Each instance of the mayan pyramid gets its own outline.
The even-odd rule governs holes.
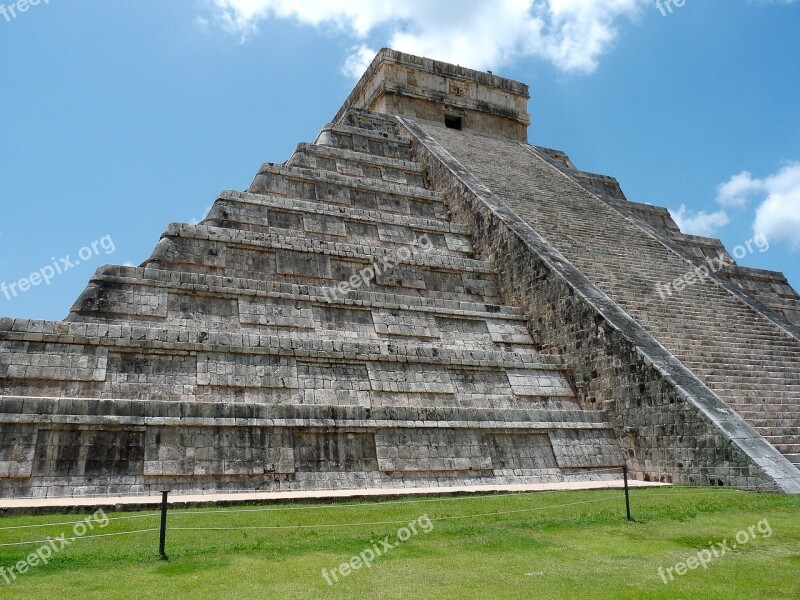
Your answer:
[[[0,319],[0,495],[9,497],[217,490],[310,490],[536,483],[615,479],[623,463],[641,480],[800,492],[800,299],[780,273],[739,267],[719,241],[682,234],[665,209],[628,201],[614,178],[579,171],[565,153],[528,144],[528,87],[513,80],[382,49],[340,111],[314,142],[301,144],[285,164],[264,164],[247,192],[223,192],[200,225],[171,224],[142,267],[100,267],[64,322]],[[692,279],[664,294],[662,285]]]

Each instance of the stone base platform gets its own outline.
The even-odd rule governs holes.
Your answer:
[[[231,506],[241,504],[326,503],[344,500],[382,501],[403,498],[460,496],[590,490],[620,490],[625,487],[622,478],[599,481],[580,481],[518,485],[455,486],[448,488],[422,487],[418,488],[390,489],[382,488],[368,489],[316,491],[216,493],[210,494],[179,494],[168,497],[170,508],[183,508],[207,506]],[[153,509],[161,505],[161,495],[147,496],[97,497],[33,499],[0,499],[0,515],[78,513],[101,508],[107,511],[129,511]],[[666,487],[670,484],[629,480],[629,488]]]

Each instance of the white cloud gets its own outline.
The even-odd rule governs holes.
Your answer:
[[[750,172],[745,171],[732,177],[728,182],[721,184],[717,187],[717,202],[723,206],[736,207],[742,207],[748,204],[750,197],[764,189],[763,181],[754,179]]]
[[[589,73],[596,69],[600,58],[611,46],[617,37],[619,19],[635,16],[641,8],[650,5],[649,0],[420,0],[211,0],[216,10],[215,20],[229,31],[244,39],[256,32],[260,22],[270,18],[287,19],[317,27],[328,27],[361,41],[347,60],[345,70],[349,75],[360,74],[369,55],[375,55],[367,43],[368,36],[381,36],[380,43],[399,50],[483,70],[500,67],[518,57],[531,56],[548,60],[564,71]]]
[[[746,171],[732,177],[729,181],[718,186],[717,202],[726,207],[746,207],[754,198],[760,202],[755,210],[754,233],[764,235],[771,240],[783,240],[788,242],[794,250],[800,250],[800,162],[794,161],[787,163],[776,173],[763,178],[754,178],[750,172]]]
[[[376,52],[365,45],[361,45],[352,48],[342,68],[342,73],[357,80],[365,71],[375,57]]]
[[[673,219],[683,232],[688,234],[708,237],[714,234],[716,230],[729,224],[730,220],[725,210],[722,210],[711,213],[701,211],[696,213],[689,210],[683,203],[677,211],[669,210]]]
[[[800,162],[790,162],[773,175],[761,180],[766,197],[756,210],[756,216],[753,228],[756,233],[761,233],[771,240],[782,240],[788,242],[794,250],[800,250]]]

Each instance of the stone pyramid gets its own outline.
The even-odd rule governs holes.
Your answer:
[[[300,144],[287,163],[263,165],[248,192],[224,192],[200,225],[171,224],[142,267],[100,267],[64,322],[0,319],[0,495],[7,497],[217,490],[307,490],[533,483],[615,479],[623,463],[639,479],[800,492],[800,299],[781,274],[738,267],[719,241],[683,235],[664,209],[627,201],[615,179],[579,171],[563,152],[528,145],[528,86],[511,80],[385,49],[381,51],[334,119],[312,144]]]

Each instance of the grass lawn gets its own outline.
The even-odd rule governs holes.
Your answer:
[[[310,506],[306,505],[171,510],[167,543],[168,562],[157,559],[158,532],[77,541],[8,585],[0,576],[0,598],[19,599],[43,598],[72,599],[232,599],[395,598],[399,599],[646,598],[800,598],[800,497],[695,488],[632,489],[633,524],[624,519],[624,496],[618,491],[550,493],[469,498],[426,499],[376,504]],[[72,525],[27,529],[2,529],[27,525],[81,520],[84,516],[48,517],[10,517],[0,519],[0,544],[43,539],[71,533]],[[120,513],[108,517],[133,517],[96,528],[90,535],[158,528],[156,513]],[[376,548],[385,554],[343,578],[340,566],[368,550]],[[39,547],[0,547],[0,567],[10,568]],[[719,556],[702,555],[711,561],[679,576],[673,569],[712,545]],[[298,529],[252,529],[197,531],[190,528],[286,527],[306,526]],[[658,568],[672,568],[674,580],[665,585]],[[413,521],[417,532],[399,531],[408,541],[398,541],[399,528]],[[744,531],[749,540],[737,545],[736,534]],[[340,582],[327,585],[323,568],[332,582],[337,576]],[[389,551],[380,540],[393,545]]]

